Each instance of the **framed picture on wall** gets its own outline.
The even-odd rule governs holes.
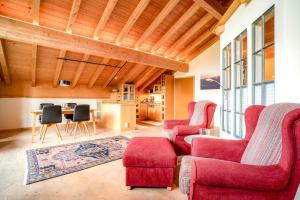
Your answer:
[[[202,90],[219,89],[220,89],[220,75],[207,75],[205,76],[201,76],[200,83],[200,89]]]

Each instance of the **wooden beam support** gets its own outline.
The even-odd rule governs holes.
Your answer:
[[[120,60],[125,60],[129,62],[136,63],[156,67],[185,72],[188,71],[188,64],[167,58],[140,51],[138,51],[128,48],[119,46],[101,41],[97,41],[92,39],[59,31],[44,27],[32,25],[32,24],[12,19],[2,16],[0,16],[0,37],[6,39],[28,43],[35,44],[42,46],[53,48],[63,49],[75,52]]]
[[[136,74],[138,74],[142,68],[140,67],[144,66],[140,64],[136,64],[131,68],[133,69],[130,69],[128,73],[121,79],[119,83],[120,85],[125,83],[129,80],[133,78]]]
[[[181,48],[182,48],[185,42],[189,39],[195,34],[199,31],[199,29],[203,27],[213,18],[210,14],[206,14],[206,15],[202,17],[199,21],[182,36],[164,53],[168,55],[175,52]]]
[[[32,45],[32,52],[31,67],[31,79],[32,87],[35,87],[36,85],[36,76],[37,60],[37,45]]]
[[[150,0],[140,0],[139,3],[131,15],[121,31],[118,35],[115,41],[116,43],[116,44],[120,45],[120,44],[123,39],[128,33],[133,26],[134,24],[142,13],[147,6],[149,4]]]
[[[33,19],[33,24],[35,25],[39,25],[39,20],[40,4],[40,0],[33,0],[32,4],[33,3],[32,7],[33,13],[32,11]]]
[[[198,4],[205,10],[217,19],[220,20],[222,17],[222,12],[214,7],[205,0],[193,0]]]
[[[152,48],[151,51],[154,52],[160,48],[164,43],[168,41],[175,32],[180,28],[181,28],[184,23],[199,10],[200,6],[201,8],[200,4],[196,3],[194,3],[180,18],[170,29],[166,32]]]
[[[94,87],[95,83],[104,69],[105,66],[103,65],[99,65],[101,66],[97,66],[97,68],[95,72],[93,74],[88,84],[88,88],[90,88]],[[104,64],[108,64],[110,60],[109,58],[104,58],[102,62]]]
[[[182,51],[180,51],[180,52],[177,56],[182,59],[186,58],[191,51],[195,49],[194,48],[201,44],[204,41],[213,34],[210,30],[206,30],[208,31],[205,31],[202,35],[192,42]]]
[[[102,15],[98,23],[94,32],[93,38],[97,40],[99,37],[102,31],[103,31],[106,24],[109,19],[110,16],[118,1],[119,0],[108,0],[108,2]]]
[[[138,88],[150,77],[156,72],[157,68],[149,67],[139,76],[139,78],[135,83],[135,87]]]
[[[187,59],[188,61],[189,62],[197,56],[199,55],[214,44],[215,43],[218,41],[219,41],[219,37],[218,36],[214,36],[214,37],[204,44],[198,49],[195,51],[190,55],[189,55]]]
[[[75,21],[77,17],[81,2],[81,0],[73,0],[73,2],[69,17],[68,22],[66,29],[66,30],[68,33],[72,33],[72,27],[75,22]]]
[[[127,61],[122,61],[116,66],[119,68],[115,68],[113,72],[109,78],[107,80],[103,86],[103,88],[106,88],[108,86],[118,73],[126,62]]]
[[[8,68],[5,52],[3,41],[4,40],[0,39],[0,65],[1,67],[4,80],[4,81],[6,84],[10,84],[11,82],[11,80]]]
[[[152,83],[166,71],[165,69],[159,69],[156,73],[151,76],[150,79],[145,82],[139,89],[140,93],[141,92],[146,88]]]
[[[213,30],[213,31],[216,35],[220,35],[224,32],[225,28],[225,24],[227,21],[239,7],[242,4],[247,4],[252,0],[233,0],[233,1],[225,13],[219,21]]]
[[[64,60],[62,59],[58,59],[55,72],[54,77],[53,83],[53,87],[57,87],[59,79],[59,77],[61,73],[63,65]],[[60,50],[58,57],[60,58],[64,58],[66,54],[66,50]]]
[[[73,79],[71,83],[71,87],[73,88],[76,87],[78,80],[79,80],[82,73],[84,69],[86,64],[85,62],[87,62],[89,58],[89,55],[88,54],[84,54],[81,60],[82,61],[84,62],[80,62],[80,63],[77,69]]]
[[[136,42],[134,47],[137,48],[139,48],[142,44],[154,31],[161,23],[165,18],[173,9],[177,4],[178,4],[179,0],[169,0],[169,2],[167,4],[159,14],[154,20],[151,24],[142,35],[138,41]]]

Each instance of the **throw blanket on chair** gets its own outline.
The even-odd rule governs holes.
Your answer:
[[[196,102],[194,109],[194,111],[189,123],[189,125],[202,125],[204,120],[204,116],[205,108],[208,103],[210,103],[210,101],[204,101],[206,100],[202,101]]]
[[[282,149],[282,123],[285,116],[291,111],[295,109],[300,108],[300,104],[290,103],[281,103],[279,104],[274,104],[265,108],[262,112],[259,118],[258,123],[252,136],[248,144],[242,157],[241,162],[243,164],[266,166],[271,165],[278,164],[281,157]]]

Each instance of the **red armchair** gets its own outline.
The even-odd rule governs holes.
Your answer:
[[[209,128],[212,122],[212,121],[216,107],[216,104],[212,102],[206,101],[202,101],[205,103],[203,116],[202,119],[202,123],[198,125],[190,125],[190,121],[194,113],[195,107],[196,102],[190,102],[188,105],[188,110],[189,118],[184,120],[165,120],[164,123],[164,127],[163,134],[166,136],[173,142],[174,148],[177,154],[190,154],[191,149],[190,144],[187,143],[183,140],[186,136],[195,134],[199,134],[199,129],[202,128]]]
[[[262,142],[263,149],[271,143],[268,143],[276,137],[269,132],[261,136],[264,128],[263,124],[259,121],[267,119],[265,110],[262,115],[263,106],[252,106],[247,109],[245,113],[246,129],[246,136],[244,140],[228,140],[205,138],[194,138],[192,145],[192,156],[198,157],[191,162],[191,175],[189,195],[189,200],[208,199],[271,199],[294,199],[298,187],[300,182],[300,104],[299,108],[295,108],[284,114],[283,120],[277,124],[279,132],[278,143],[274,143],[273,147],[270,152],[273,156],[276,151],[276,147],[279,147],[278,161],[269,159],[268,152],[258,152],[258,148],[248,149],[257,143]],[[266,140],[256,142],[257,138],[266,138],[263,136],[268,136]],[[260,164],[262,158],[265,163],[266,159],[269,164]],[[255,153],[248,154],[252,149]],[[278,110],[272,114],[276,115]],[[250,155],[250,159],[245,157]],[[272,127],[277,126],[272,124]],[[260,155],[258,158],[256,154]],[[273,121],[268,122],[273,123]]]

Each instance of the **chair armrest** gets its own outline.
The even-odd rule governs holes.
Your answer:
[[[289,173],[283,170],[279,165],[265,166],[259,166],[242,164],[235,162],[214,159],[203,158],[193,161],[192,165],[192,169],[191,184],[197,184],[209,186],[228,187],[243,189],[264,190],[271,191],[280,190],[284,188],[287,184],[289,179]]]
[[[192,142],[191,151],[191,155],[199,157],[212,158],[231,161],[240,162],[242,156],[247,145],[247,141],[243,140],[228,140],[224,139],[204,138],[194,138]]]
[[[182,125],[188,125],[189,121],[190,120],[164,120],[164,129],[172,129],[175,127],[173,126]]]
[[[182,125],[178,125],[174,127],[174,135],[177,136],[183,136],[187,135],[186,136],[195,134],[199,134],[199,129],[203,127],[201,126],[196,125],[198,126],[196,126]]]

